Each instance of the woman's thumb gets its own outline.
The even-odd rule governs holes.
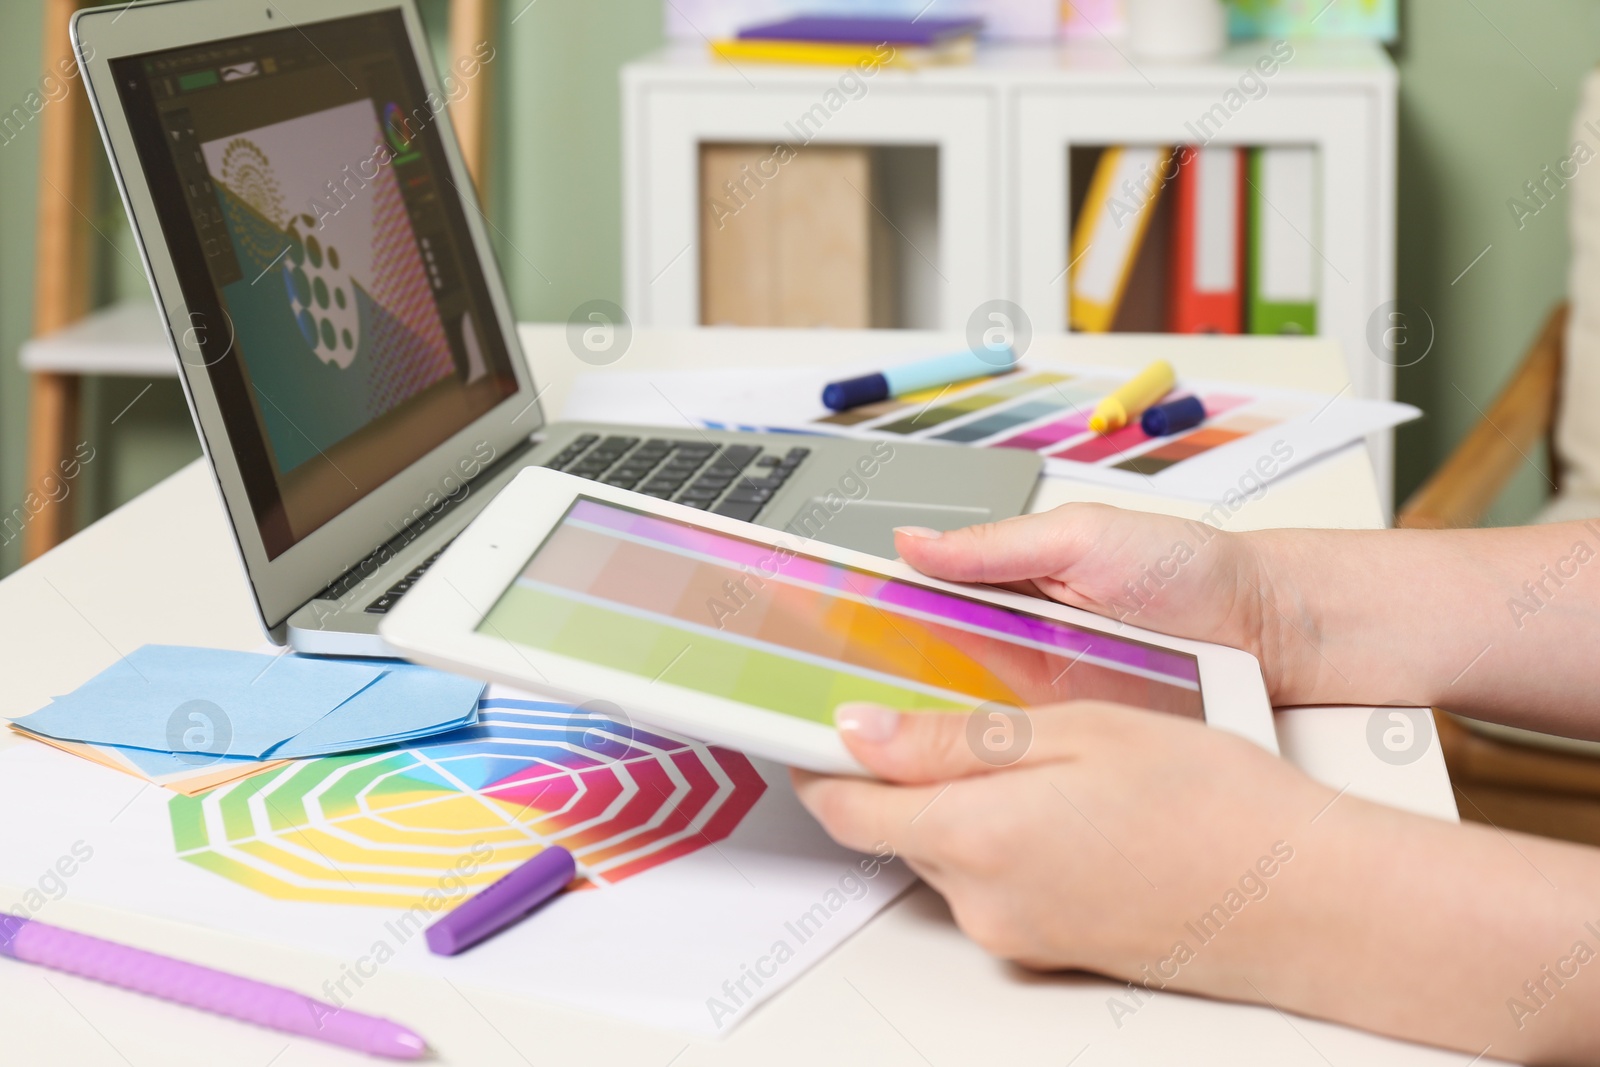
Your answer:
[[[1083,553],[1079,546],[1086,524],[1070,510],[1082,506],[1067,505],[1049,512],[1029,515],[943,532],[917,527],[903,527],[895,530],[896,551],[911,565],[927,575],[951,581],[995,584],[1031,579],[1049,575],[1074,562]]]

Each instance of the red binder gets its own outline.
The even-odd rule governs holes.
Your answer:
[[[1235,334],[1243,332],[1246,189],[1245,150],[1233,147],[1201,147],[1179,150],[1180,165],[1175,180],[1175,211],[1167,328],[1172,332]]]

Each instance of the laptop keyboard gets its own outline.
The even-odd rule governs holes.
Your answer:
[[[582,434],[543,465],[571,474],[744,521],[752,521],[811,452],[805,447],[793,447],[781,455],[756,445],[729,444],[719,445],[703,441],[650,438],[641,442],[638,437]]]
[[[680,440],[626,436],[606,436],[586,433],[578,436],[543,466],[744,521],[752,521],[811,452],[805,447],[793,447],[780,455],[755,445],[715,444],[699,440]],[[363,609],[368,614],[386,614],[444,551],[443,546]]]
[[[376,614],[386,614],[440,556],[448,545],[441,547],[365,608],[365,613]]]

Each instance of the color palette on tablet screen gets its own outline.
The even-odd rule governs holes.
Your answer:
[[[1024,707],[1073,699],[1104,699],[1196,717],[1203,715],[1197,662],[1193,656],[878,575],[613,505],[580,498],[484,619],[480,633],[682,688],[829,725],[839,703],[866,700],[908,709],[963,710],[989,700]]]

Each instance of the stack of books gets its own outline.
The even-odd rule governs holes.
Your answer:
[[[984,21],[979,18],[938,18],[860,17],[821,14],[800,16],[742,28],[735,37],[711,41],[712,53],[727,60],[855,67],[859,65],[908,67],[971,62]]]

